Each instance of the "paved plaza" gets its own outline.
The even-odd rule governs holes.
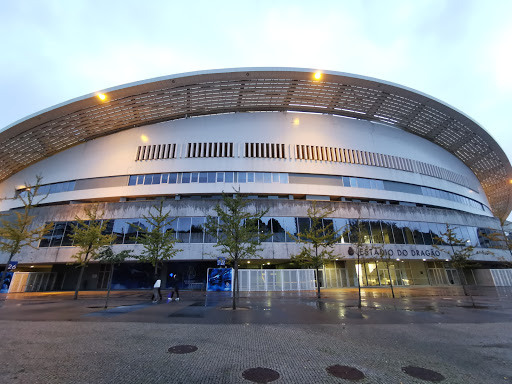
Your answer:
[[[1,383],[249,383],[253,382],[292,383],[503,383],[512,382],[512,292],[508,289],[482,288],[472,290],[473,300],[463,295],[459,287],[441,288],[399,288],[393,300],[387,288],[363,289],[363,309],[357,309],[357,289],[323,290],[321,299],[316,299],[314,292],[242,293],[237,311],[230,310],[230,294],[183,291],[179,302],[164,300],[152,305],[149,291],[113,292],[108,309],[103,309],[105,292],[84,292],[77,301],[72,300],[72,293],[5,294],[0,297]],[[410,375],[414,367],[426,369],[418,373],[432,373],[423,380]]]

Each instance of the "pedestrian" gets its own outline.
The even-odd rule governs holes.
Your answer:
[[[170,285],[172,289],[172,292],[170,298],[171,302],[173,299],[174,293],[176,293],[176,301],[179,301],[179,293],[178,286],[177,275],[172,273],[170,275]]]
[[[161,292],[161,279],[157,276],[155,276],[155,282],[153,288],[153,294],[152,299],[153,303],[155,303],[162,299]]]

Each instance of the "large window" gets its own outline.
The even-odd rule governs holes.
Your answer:
[[[393,235],[395,242],[395,244],[406,244],[405,235],[404,237],[403,227],[401,223],[399,222],[388,222],[391,227]]]
[[[51,247],[57,247],[61,246],[61,243],[64,236],[64,232],[67,224],[66,222],[61,222],[59,223],[55,223],[52,238],[50,244]]]
[[[381,227],[381,225],[380,221],[370,221],[372,243],[384,243]]]
[[[273,242],[295,242],[287,233],[293,234],[297,234],[297,229],[296,218],[292,217],[272,217],[273,234],[274,232],[273,238]]]
[[[185,243],[189,243],[190,241],[191,225],[191,218],[189,217],[180,217],[178,220],[178,224],[177,237],[179,241]]]
[[[349,235],[349,220],[347,219],[342,219],[334,218],[336,219],[332,219],[333,225],[333,229],[336,233],[337,235],[335,236],[340,236],[340,242],[343,243],[348,243],[350,242]]]
[[[67,222],[66,224],[66,228],[64,232],[64,235],[62,241],[61,246],[72,246],[73,244],[73,242],[70,236],[72,234],[73,226],[77,224],[76,222]]]
[[[310,229],[311,225],[310,220],[308,217],[299,217],[301,218],[297,218],[297,228],[296,232],[291,233],[295,236],[297,236],[298,232],[302,232],[301,233],[305,232]]]
[[[425,243],[422,234],[420,226],[420,223],[414,222],[409,222],[409,228],[411,229],[414,241],[414,244],[419,245],[424,245]]]
[[[191,227],[190,232],[191,230],[190,242],[193,243],[203,243],[204,241],[204,229],[205,217],[193,217],[191,220]]]
[[[116,235],[114,242],[116,244],[131,244],[135,243],[136,239],[137,232],[136,228],[131,225],[137,225],[139,221],[138,219],[115,219],[114,222],[113,229],[112,233]]]
[[[414,239],[414,232],[413,234],[414,225],[410,225],[410,223],[408,222],[398,222],[401,223],[403,232],[404,233],[405,243],[408,244],[415,244]]]
[[[272,242],[272,218],[270,217],[262,217],[259,223],[259,232],[262,234],[266,235],[270,234],[271,235],[269,238],[262,240],[265,242]]]
[[[383,243],[388,244],[393,244],[394,242],[394,237],[392,227],[392,222],[382,221],[381,223],[383,235]]]

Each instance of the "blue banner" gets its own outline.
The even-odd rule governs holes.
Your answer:
[[[13,272],[7,272],[2,283],[0,290],[1,293],[7,293],[9,290],[10,285],[12,280],[13,274]]]
[[[232,268],[209,268],[208,271],[207,287],[207,291],[232,291]]]

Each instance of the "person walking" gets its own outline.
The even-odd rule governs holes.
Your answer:
[[[162,299],[161,292],[161,279],[157,276],[155,276],[155,282],[153,288],[153,294],[152,299],[153,303],[155,303]]]
[[[177,279],[177,275],[171,273],[170,276],[170,285],[172,289],[172,292],[170,298],[171,302],[173,299],[174,293],[176,293],[176,301],[178,301],[180,300],[179,296],[178,283]]]

